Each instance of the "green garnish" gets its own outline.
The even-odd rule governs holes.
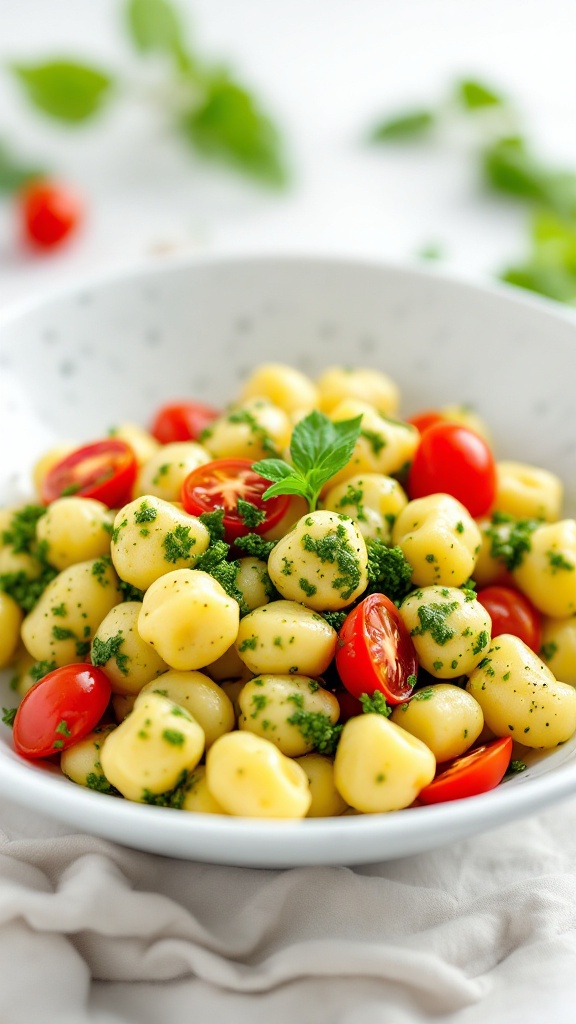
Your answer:
[[[361,429],[362,416],[349,420],[333,422],[321,412],[315,410],[299,422],[294,428],[290,445],[290,454],[292,465],[280,459],[266,459],[255,463],[252,468],[266,479],[275,482],[263,494],[264,499],[279,495],[290,494],[300,495],[308,501],[310,511],[315,511],[320,493],[325,483],[350,461]]]
[[[386,701],[383,695],[380,691],[376,690],[372,695],[365,693],[361,694],[359,699],[364,713],[376,713],[388,718],[392,713],[393,709]]]
[[[368,586],[364,595],[375,593],[384,593],[390,600],[399,602],[403,600],[412,588],[411,579],[413,570],[399,546],[389,547],[380,539],[370,539],[366,542],[368,557]]]
[[[252,503],[241,498],[237,499],[237,508],[238,514],[244,525],[250,528],[260,526],[266,518],[266,512],[258,508]]]
[[[9,708],[4,708],[3,706],[1,718],[3,723],[11,727],[13,726],[15,717],[17,712],[17,707]]]
[[[418,606],[417,612],[421,624],[411,630],[411,635],[422,635],[429,631],[433,639],[439,646],[443,646],[454,637],[455,633],[446,623],[447,618],[459,607],[457,602],[434,602]]]
[[[104,641],[96,636],[93,638],[90,658],[92,665],[97,666],[104,665],[112,659],[114,659],[119,670],[124,675],[128,675],[128,665],[129,659],[128,655],[119,652],[125,640],[121,630],[114,636],[110,637]]]
[[[176,563],[181,560],[190,559],[192,549],[196,543],[196,539],[190,536],[190,527],[179,524],[172,530],[167,533],[162,543],[165,551],[165,560],[172,563]]]
[[[241,550],[244,554],[258,559],[263,561],[267,561],[271,552],[276,545],[277,541],[268,541],[254,533],[249,533],[244,536],[237,538],[234,542],[235,547]]]
[[[332,725],[329,716],[321,712],[310,712],[299,708],[287,719],[288,723],[298,727],[305,741],[311,745],[317,752],[331,755],[335,753],[343,727],[343,725]]]

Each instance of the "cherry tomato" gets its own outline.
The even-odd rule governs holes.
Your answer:
[[[540,649],[541,641],[541,615],[526,597],[516,589],[506,586],[494,585],[479,590],[476,597],[489,614],[492,621],[492,638],[504,634],[511,634],[518,637],[529,647],[537,653]]]
[[[406,421],[417,428],[420,433],[422,433],[431,426],[436,425],[434,424],[445,422],[444,418],[440,412],[429,410],[415,415]]]
[[[264,533],[281,520],[289,506],[289,495],[283,495],[264,500],[261,495],[271,486],[270,482],[254,471],[250,460],[241,458],[226,458],[205,464],[192,471],[184,481],[181,500],[187,512],[196,516],[206,512],[212,512],[220,508],[224,509],[223,523],[226,539],[230,542],[250,532]],[[249,503],[253,508],[242,506],[240,502]]]
[[[45,181],[35,181],[24,187],[19,197],[19,209],[25,240],[35,247],[45,249],[52,248],[62,243],[75,229],[81,220],[83,212],[82,205],[78,197],[69,189],[57,184]]]
[[[340,690],[335,693],[340,709],[340,715],[338,720],[341,724],[353,717],[357,717],[363,713],[363,708],[360,700],[347,690]]]
[[[348,691],[358,698],[364,693],[371,695],[379,690],[389,704],[398,704],[410,697],[415,683],[418,665],[415,649],[410,636],[394,604],[382,594],[372,594],[359,603],[347,616],[339,633],[336,657],[336,666],[342,682]]]
[[[486,442],[470,429],[455,423],[441,422],[428,427],[422,435],[408,476],[408,489],[411,500],[435,493],[447,493],[458,499],[475,518],[486,514],[493,505],[496,492],[496,471],[494,458]]]
[[[91,731],[99,722],[110,700],[111,688],[108,678],[100,668],[85,664],[71,664],[54,670],[46,675],[26,693],[16,713],[13,729],[14,747],[18,753],[28,758],[43,758],[57,753],[76,743]]]
[[[111,508],[117,508],[129,501],[137,470],[136,458],[130,446],[118,438],[109,438],[79,448],[67,455],[49,470],[41,486],[41,498],[44,504],[48,504],[58,498],[67,495],[74,495],[99,500]]]
[[[157,411],[152,423],[151,432],[156,439],[163,444],[192,440],[198,441],[203,431],[221,414],[216,410],[199,402],[184,401],[177,403],[173,403],[163,406]]]
[[[481,794],[495,788],[502,780],[510,762],[512,751],[512,737],[506,737],[478,747],[468,753],[441,766],[434,780],[419,793],[418,800],[425,804],[444,802]]]

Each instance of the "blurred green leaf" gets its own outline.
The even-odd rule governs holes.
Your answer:
[[[0,192],[11,194],[19,189],[29,181],[46,176],[46,170],[35,165],[30,165],[21,161],[9,150],[5,144],[0,143]]]
[[[423,136],[428,133],[435,123],[436,119],[434,113],[428,110],[414,110],[383,121],[376,125],[371,135],[371,139],[376,142],[384,142],[398,140],[406,140]]]
[[[430,243],[430,244],[423,246],[416,254],[419,259],[430,261],[436,261],[444,259],[445,255],[444,249],[440,244],[434,243]]]
[[[506,100],[500,95],[484,84],[473,80],[464,80],[456,83],[456,95],[461,104],[468,110],[474,110],[494,106],[506,106]]]
[[[40,110],[54,118],[72,124],[86,121],[98,112],[112,84],[112,79],[101,70],[69,60],[61,59],[33,65],[12,64],[10,68],[23,87],[29,100]]]
[[[482,158],[483,172],[488,185],[495,190],[545,205],[560,214],[569,216],[576,213],[576,174],[569,171],[555,171],[538,161],[518,137],[507,139],[501,139],[484,151]]]
[[[180,23],[176,12],[168,0],[129,0],[127,11],[128,26],[133,40],[137,48],[143,52],[159,51],[168,52],[175,52],[182,44],[182,35]]]
[[[208,156],[227,161],[251,176],[275,185],[285,184],[287,174],[281,150],[279,133],[270,118],[260,110],[254,97],[244,88],[230,79],[224,71],[209,79],[205,98],[198,107],[185,116],[182,122],[182,130],[186,138],[201,152]]]
[[[527,262],[526,264],[510,267],[499,275],[503,281],[564,303],[576,304],[576,275],[570,273],[563,266],[546,266],[536,262]]]

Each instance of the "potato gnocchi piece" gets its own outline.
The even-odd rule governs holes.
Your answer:
[[[420,439],[419,432],[411,425],[399,420],[387,418],[366,402],[354,399],[344,400],[330,412],[330,418],[335,421],[347,420],[362,415],[361,431],[351,458],[347,465],[333,476],[328,484],[331,488],[357,474],[372,473],[387,475],[398,473],[411,462]]]
[[[519,519],[530,518],[542,519],[549,522],[554,522],[560,518],[563,499],[563,485],[558,477],[547,470],[522,463],[510,461],[501,461],[496,464],[497,482],[497,491],[494,505],[495,509],[508,513]]]
[[[493,554],[493,543],[495,535],[503,538],[510,533],[510,523],[495,524],[490,517],[480,517],[476,522],[480,532],[480,547],[478,552],[474,569],[474,578],[479,588],[495,584],[505,583],[507,579],[511,582],[502,559]]]
[[[36,528],[37,541],[45,545],[46,560],[60,571],[78,562],[94,559],[110,554],[111,537],[114,515],[103,503],[92,499],[71,496],[57,499],[50,504],[45,513],[38,521]]]
[[[336,610],[351,604],[366,588],[368,582],[366,544],[355,523],[347,517],[325,510],[319,510],[303,517],[290,532],[276,544],[268,559],[268,571],[273,584],[285,599],[299,602],[315,610]]]
[[[312,800],[306,817],[329,817],[341,815],[348,808],[346,802],[336,788],[334,781],[334,766],[333,761],[330,757],[312,752],[299,757],[297,762],[304,770],[308,779]]]
[[[239,731],[225,734],[216,741],[208,752],[206,760],[206,777],[208,790],[228,814],[246,817],[275,818],[304,818],[311,804],[311,795],[306,774],[298,762],[282,754],[274,744],[252,733]]]
[[[319,408],[328,415],[342,402],[349,399],[356,399],[366,402],[386,415],[393,415],[397,412],[400,402],[400,394],[396,383],[387,375],[377,370],[361,368],[350,369],[343,367],[335,366],[327,369],[318,380]]]
[[[156,649],[160,657],[172,668],[180,670],[193,670],[205,667],[224,654],[236,640],[239,624],[239,607],[236,601],[228,595],[217,581],[207,573],[190,569],[179,569],[164,575],[154,582],[145,593],[138,621],[138,630],[142,639]]]
[[[556,678],[576,687],[576,616],[571,616],[564,618],[556,618],[544,617],[542,624],[542,635],[539,655]]]
[[[558,522],[537,527],[532,534],[530,540],[530,549],[525,553],[520,565],[513,571],[514,579],[521,590],[532,602],[536,608],[548,616],[560,618],[576,613],[576,520],[566,519]]]
[[[294,601],[278,600],[266,606],[259,608],[245,616],[241,621],[235,647],[239,656],[252,673],[264,673],[309,675],[315,677],[325,672],[334,657],[338,634],[321,615]]]
[[[236,586],[242,595],[245,604],[251,611],[269,603],[275,592],[268,573],[267,563],[254,557],[239,558],[239,568],[235,579]]]
[[[193,441],[175,442],[161,446],[140,468],[134,488],[134,497],[149,495],[154,495],[167,502],[179,502],[184,481],[193,470],[211,461],[211,456],[203,446]]]
[[[112,436],[126,442],[131,448],[134,453],[138,465],[141,466],[149,460],[161,447],[160,442],[150,433],[138,424],[130,422],[124,422],[115,427],[111,432]]]
[[[239,729],[257,734],[268,740],[289,757],[298,757],[322,745],[331,732],[331,727],[338,721],[340,710],[337,698],[331,693],[321,687],[317,680],[301,676],[268,674],[259,676],[245,684],[238,697],[238,702],[241,712],[238,723]]]
[[[484,723],[482,710],[478,702],[468,693],[457,685],[438,683],[417,691],[409,701],[397,706],[392,713],[390,720],[421,740],[433,753],[437,762],[442,762],[458,757],[471,747],[482,731]]]
[[[22,624],[21,635],[27,650],[38,661],[55,662],[57,667],[84,660],[90,649],[90,643],[99,625],[113,607],[121,602],[122,598],[118,577],[107,558],[76,563],[61,572],[47,586],[33,610],[27,615]]]
[[[576,690],[571,686],[557,680],[540,658],[517,637],[503,633],[495,639],[480,663],[470,675],[466,688],[481,706],[487,726],[499,737],[512,735],[514,739],[530,748],[550,748],[569,739],[576,729]]]
[[[351,516],[365,539],[379,539],[388,545],[392,545],[392,529],[398,516],[408,503],[408,498],[398,481],[386,475],[377,473],[366,473],[352,476],[336,486],[331,487],[324,495],[323,506],[327,509]]]
[[[318,405],[318,388],[305,374],[286,364],[278,363],[268,363],[259,365],[250,375],[243,386],[240,395],[240,402],[244,403],[253,398],[265,398],[288,414],[297,413],[306,414],[312,411]]]
[[[198,764],[194,769],[192,774],[185,784],[184,793],[181,809],[185,811],[207,814],[225,814],[225,811],[208,789],[206,777],[206,769],[204,765]]]
[[[159,693],[183,708],[200,724],[205,736],[205,748],[208,749],[219,736],[232,730],[235,725],[235,716],[232,703],[226,693],[204,673],[197,671],[181,671],[169,670],[143,687],[135,703],[136,707],[147,700],[150,693]]]
[[[204,672],[215,681],[219,683],[225,681],[236,679],[241,679],[245,682],[252,675],[238,654],[234,643],[221,657],[203,668]]]
[[[98,792],[107,793],[113,793],[114,789],[104,774],[100,760],[101,750],[106,739],[116,727],[108,724],[91,732],[72,746],[62,751],[60,765],[62,772],[75,783]]]
[[[146,802],[150,798],[175,788],[184,772],[195,768],[204,752],[204,734],[199,724],[181,707],[160,694],[151,693],[108,736],[100,752],[100,761],[105,777],[125,798],[138,802]]]
[[[92,641],[92,663],[102,667],[110,681],[113,692],[121,694],[138,694],[145,685],[167,670],[168,666],[154,649],[142,639],[138,631],[138,620],[143,602],[130,601],[115,605],[99,625]]]
[[[130,713],[133,709],[136,700],[137,694],[124,694],[112,693],[111,701],[115,719],[118,724],[122,722]]]
[[[266,399],[257,397],[234,406],[226,413],[214,421],[202,434],[202,443],[213,459],[228,458],[246,458],[254,461],[271,456],[283,450],[289,441],[291,429],[290,421],[286,412]]]
[[[200,520],[153,494],[138,498],[122,508],[116,516],[112,536],[111,557],[119,576],[128,583],[143,591],[160,578],[176,569],[191,568],[208,547],[210,542],[209,532]]]
[[[473,592],[450,587],[430,586],[413,591],[402,603],[399,610],[404,623],[409,631],[421,666],[434,677],[442,679],[452,679],[471,672],[484,656],[489,645],[491,634],[491,621],[487,612],[477,600]]]
[[[18,647],[20,639],[20,630],[24,617],[21,608],[11,596],[0,590],[0,670],[10,664],[13,659]]]
[[[20,642],[10,665],[11,672],[10,687],[19,697],[23,697],[39,679],[41,675],[37,673],[36,669],[43,674],[46,674],[41,670],[45,667],[47,672],[56,667],[55,664],[46,663],[46,666],[42,666],[29,653],[21,642]]]
[[[459,587],[472,576],[481,542],[480,532],[475,522],[466,509],[458,500],[447,494],[434,494],[409,502],[397,517],[392,532],[393,543],[401,548],[406,559],[413,568],[412,581],[415,585],[424,587],[435,585]]]
[[[410,806],[421,791],[434,777],[436,764],[432,751],[420,740],[381,715],[369,713],[348,720],[342,732],[334,763],[334,778],[337,789],[346,802],[355,809],[364,813],[376,813],[397,810]]]

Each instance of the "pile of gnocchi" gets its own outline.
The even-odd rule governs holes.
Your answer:
[[[523,463],[496,462],[486,427],[474,412],[457,406],[426,410],[409,420],[401,418],[399,389],[387,373],[331,366],[316,382],[286,364],[255,367],[233,404],[221,411],[197,402],[177,402],[159,409],[149,430],[125,423],[89,446],[64,445],[45,454],[34,467],[35,500],[0,512],[0,667],[10,668],[18,707],[3,710],[17,752],[26,758],[51,760],[73,783],[127,800],[207,814],[293,819],[386,812],[484,793],[524,766],[525,753],[564,744],[576,730],[576,520],[562,517],[562,483],[552,472]]]

